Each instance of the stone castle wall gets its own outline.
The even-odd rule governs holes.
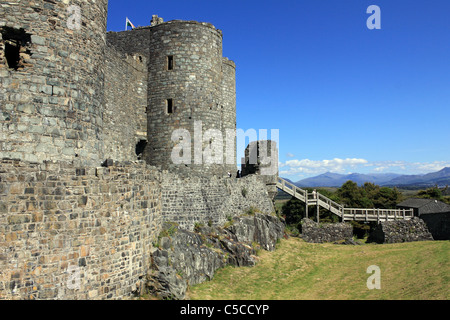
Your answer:
[[[226,159],[226,129],[232,129],[234,134],[236,127],[236,110],[235,63],[222,56],[222,32],[210,24],[191,21],[175,21],[156,23],[149,27],[140,27],[130,31],[107,33],[107,43],[118,51],[127,54],[139,54],[146,57],[148,65],[147,119],[148,143],[146,148],[145,159],[149,164],[183,174],[195,171],[202,174],[225,176],[228,171],[232,172],[236,171],[235,139],[232,139],[232,144],[229,148],[231,155]],[[172,156],[173,148],[181,142],[176,136],[173,140],[172,133],[178,129],[186,129],[190,135],[190,160],[181,164],[174,163]],[[203,157],[202,150],[221,148],[220,160],[208,165]],[[194,134],[201,131],[203,139],[197,146],[200,152],[194,150]],[[201,129],[194,131],[194,123],[198,123]],[[170,68],[168,58],[173,59]],[[169,111],[169,98],[172,104]],[[219,133],[220,137],[214,134]]]
[[[202,156],[194,151],[195,122],[201,123],[201,128],[196,132],[204,133],[208,130],[216,130],[224,139],[223,128],[223,113],[225,113],[222,91],[223,74],[222,69],[222,32],[209,24],[190,21],[171,21],[166,23],[156,25],[151,28],[150,41],[148,107],[148,147],[146,157],[147,162],[152,165],[157,165],[173,171],[196,171],[205,174],[226,175],[227,170],[223,164],[224,160],[222,155],[220,164],[207,164]],[[181,141],[172,139],[172,133],[178,129],[187,129],[190,134],[190,160],[181,165],[172,162],[172,150]],[[219,139],[215,136],[205,137],[196,146],[202,150],[215,146]],[[168,65],[169,56],[173,61],[171,71]],[[168,110],[168,99],[172,101],[172,110]],[[222,149],[223,140],[219,142]]]
[[[210,24],[191,21],[172,21],[164,23],[158,18],[151,26],[124,32],[106,32],[107,0],[51,0],[1,3],[0,11],[0,299],[124,299],[139,291],[150,264],[149,254],[164,222],[175,222],[182,228],[193,230],[195,223],[219,225],[248,210],[269,214],[275,210],[262,177],[250,176],[241,179],[229,178],[226,173],[236,171],[235,136],[231,146],[224,145],[227,130],[236,128],[236,107],[235,64],[222,56],[222,32]],[[186,129],[190,134],[191,163],[174,165],[171,152],[180,141],[171,139],[175,129]],[[207,164],[202,156],[205,151],[219,150],[223,150],[216,164]],[[194,129],[196,122],[201,124],[200,159],[196,158]],[[168,68],[168,57],[173,58],[173,68]],[[170,112],[167,103],[169,98],[173,103]],[[229,158],[224,157],[228,150],[232,151]]]
[[[223,73],[222,84],[222,99],[221,112],[222,126],[221,130],[226,133],[226,130],[232,130],[234,133],[237,128],[236,125],[236,66],[234,62],[223,57],[222,62],[222,69]],[[226,161],[225,168],[229,171],[234,174],[234,171],[236,171],[236,163],[229,164],[229,161]],[[232,159],[236,160],[236,146],[233,149]],[[226,146],[224,146],[224,155],[228,154],[227,153]]]
[[[63,162],[57,163],[32,164],[15,161],[0,161],[0,299],[118,299],[130,295],[142,275],[146,273],[148,253],[161,225],[161,198],[158,172],[146,169],[144,165],[118,166],[104,168],[86,167]],[[79,279],[71,284],[71,279]]]
[[[196,177],[178,177],[174,174],[150,167],[143,162],[116,164],[106,167],[87,167],[78,162],[49,162],[38,164],[3,159],[0,163],[0,299],[122,299],[132,296],[144,279],[151,264],[149,255],[157,238],[163,222],[176,222],[180,227],[193,230],[195,223],[219,225],[253,207],[263,213],[270,213],[274,210],[264,185],[256,176],[239,179],[213,179],[209,181]]]
[[[163,176],[162,185],[162,216],[164,221],[176,222],[179,226],[185,229],[192,230],[196,223],[201,224],[209,224],[220,225],[226,223],[230,217],[236,216],[252,209],[265,214],[270,214],[274,212],[273,203],[267,192],[266,186],[261,177],[255,176],[249,176],[241,179],[229,178],[191,176],[189,177],[183,177],[168,173]]]
[[[118,32],[107,32],[106,37],[107,42],[108,46],[113,46],[116,50],[129,55],[140,53],[145,56],[149,58],[150,42],[150,27],[142,27],[131,30]]]
[[[104,124],[103,140],[104,142],[104,152],[105,158],[113,159],[117,161],[132,161],[137,159],[136,146],[140,141],[147,141],[147,116],[146,112],[147,100],[147,79],[148,73],[146,56],[138,54],[124,54],[116,51],[112,46],[106,49],[104,116],[103,120]]]
[[[37,2],[25,7],[22,3],[3,4],[0,8],[0,101],[3,107],[0,116],[0,144],[1,158],[23,160],[32,162],[81,160],[90,165],[98,165],[108,158],[118,160],[137,160],[136,145],[141,141],[146,147],[145,159],[151,165],[183,173],[194,171],[220,176],[236,170],[235,137],[227,144],[226,129],[236,130],[236,118],[235,64],[222,56],[222,32],[210,24],[191,21],[170,21],[122,32],[106,32],[107,1],[56,1]],[[186,129],[190,133],[191,157],[189,163],[175,164],[172,160],[172,150],[180,142],[171,135],[177,129]],[[203,138],[194,150],[194,123],[200,123]],[[168,70],[168,56],[173,57],[173,70]],[[78,9],[79,21],[75,24],[73,7]],[[209,151],[214,163],[208,163],[204,157]],[[170,112],[167,105],[170,99],[172,104]],[[10,57],[17,53],[17,61]],[[224,156],[231,149],[231,156]]]

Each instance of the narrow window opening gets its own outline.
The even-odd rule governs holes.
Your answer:
[[[8,27],[0,27],[0,32],[2,36],[3,42],[4,58],[6,61],[7,66],[11,69],[18,70],[23,68],[29,63],[28,61],[32,54],[29,48],[31,41],[31,34],[26,33],[24,29],[16,29]]]
[[[141,159],[143,153],[147,144],[147,141],[145,140],[139,140],[139,141],[136,145],[135,150],[136,154],[138,157],[138,159]]]
[[[6,43],[5,44],[5,58],[7,62],[9,68],[16,70],[19,68],[20,54],[20,46],[16,43],[10,41]]]
[[[167,114],[172,114],[173,112],[173,100],[171,99],[167,99],[166,102],[167,110]]]
[[[167,70],[173,70],[174,65],[173,56],[168,56],[167,59]]]

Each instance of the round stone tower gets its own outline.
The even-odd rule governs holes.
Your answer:
[[[229,127],[229,122],[233,122],[227,118],[225,126],[224,115],[232,108],[223,103],[223,97],[231,95],[224,90],[224,67],[222,55],[222,32],[210,24],[191,21],[174,21],[152,24],[150,31],[150,44],[148,95],[148,143],[145,157],[149,164],[180,172],[197,172],[208,175],[225,175],[227,171],[225,155],[223,151],[225,147],[225,127]],[[227,75],[226,84],[230,83]]]
[[[224,133],[231,132],[236,133],[236,66],[234,62],[226,58],[223,58],[223,64],[222,68],[223,72],[222,87],[222,125]],[[234,174],[236,169],[236,142],[235,135],[233,135],[233,148],[227,148],[225,145],[225,153],[227,156],[226,166],[227,170]],[[232,142],[229,140],[228,144]]]
[[[102,159],[102,120],[103,74],[107,13],[107,0],[47,0],[45,1],[16,1],[0,6],[0,158],[17,159],[34,162],[41,162],[47,160],[73,160],[78,159],[87,164],[99,164]]]

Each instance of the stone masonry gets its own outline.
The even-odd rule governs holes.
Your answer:
[[[259,174],[251,174],[239,179],[227,176],[227,172],[236,172],[235,136],[231,136],[231,145],[224,144],[227,133],[236,129],[235,63],[222,56],[222,32],[211,24],[192,21],[167,21],[153,15],[151,25],[124,32],[106,32],[108,0],[31,0],[0,2],[0,299],[126,299],[139,292],[152,265],[150,256],[164,222],[172,222],[190,232],[196,224],[218,226],[246,212],[256,212],[268,215],[275,211],[267,182]],[[178,156],[191,155],[191,162],[173,163],[172,152],[177,145],[188,142],[200,150],[200,159],[193,148]],[[220,152],[230,156],[211,163],[204,163],[206,153],[216,159]],[[175,129],[183,129],[190,134],[189,140],[173,134]],[[194,132],[200,123],[200,144],[196,144]]]
[[[417,241],[428,241],[433,240],[433,236],[429,231],[425,222],[419,218],[415,217],[410,220],[404,220],[386,221],[379,223],[369,236],[368,240],[369,242],[384,243],[397,243]]]
[[[164,222],[173,222],[186,229],[193,230],[196,224],[219,225],[248,211],[271,215],[274,210],[263,181],[256,176],[241,179],[219,178],[206,183],[197,176],[181,178],[172,173],[149,166],[142,161],[133,163],[111,163],[106,167],[83,167],[81,163],[53,162],[35,164],[14,160],[2,160],[0,167],[0,299],[120,299],[132,296],[144,279],[151,264],[149,255]]]
[[[227,159],[227,129],[234,134],[236,127],[236,103],[235,72],[236,66],[234,62],[222,56],[222,31],[210,24],[193,21],[182,21],[178,20],[162,22],[154,15],[155,23],[148,27],[140,27],[130,31],[107,33],[107,42],[109,46],[126,55],[139,55],[148,59],[148,79],[143,79],[140,74],[135,78],[147,84],[147,135],[148,139],[144,157],[149,164],[180,173],[196,172],[202,175],[212,175],[225,176],[227,171],[236,172],[235,135],[231,140],[231,154]],[[173,162],[172,151],[181,141],[190,144],[188,160],[180,165]],[[202,150],[221,150],[212,163],[207,163],[202,152],[196,154],[195,145]],[[174,130],[186,129],[190,137],[173,136]],[[138,108],[139,104],[125,104],[125,109],[129,110],[130,106]],[[199,137],[199,143],[195,144],[194,138]]]
[[[110,299],[130,296],[141,275],[146,273],[148,252],[161,225],[161,195],[159,183],[160,173],[154,170],[147,170],[144,164],[96,168],[61,162],[50,162],[32,165],[20,161],[5,160],[0,162],[0,299]],[[77,282],[71,283],[71,278]]]
[[[103,159],[103,107],[106,23],[107,13],[107,0],[87,1],[48,0],[50,1],[29,1],[1,2],[0,7],[0,33],[2,37],[0,67],[0,147],[1,157],[35,162],[52,161],[68,161],[79,159],[87,163],[97,163]],[[70,6],[82,8],[79,24],[71,25],[73,15]]]

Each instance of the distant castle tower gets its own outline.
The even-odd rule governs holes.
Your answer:
[[[38,162],[46,160],[67,160],[80,159],[86,163],[98,163],[102,158],[103,78],[105,42],[107,14],[107,0],[68,0],[27,2],[16,1],[0,6],[0,158],[7,158]]]

